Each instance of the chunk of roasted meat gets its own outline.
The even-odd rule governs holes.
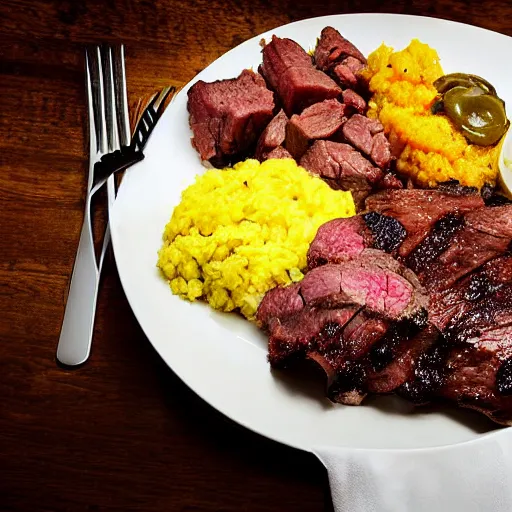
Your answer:
[[[382,192],[367,199],[368,211],[351,218],[333,220],[320,227],[308,253],[308,271],[302,281],[291,286],[272,290],[263,298],[257,316],[261,326],[269,332],[269,359],[272,365],[282,368],[299,358],[306,358],[320,365],[328,373],[328,398],[345,404],[359,405],[368,393],[396,393],[418,405],[434,400],[445,400],[482,412],[498,423],[512,425],[512,204],[487,208],[473,190],[440,190],[397,190]]]
[[[338,97],[341,92],[340,87],[326,74],[314,67],[311,58],[300,45],[290,39],[273,36],[271,41],[265,45],[262,51],[262,63],[259,68],[260,73],[262,74],[272,90],[276,92],[287,115],[291,115],[295,113],[301,113],[303,109],[318,102]]]
[[[274,106],[273,93],[267,89],[265,82],[260,75],[249,70],[244,70],[238,78],[218,81],[207,83],[203,81],[198,81],[188,90],[188,106],[190,125],[193,133],[192,144],[198,152],[202,160],[207,160],[220,165],[243,158],[255,144],[264,129],[272,118]]]

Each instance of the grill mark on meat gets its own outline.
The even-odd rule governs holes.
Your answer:
[[[324,351],[329,351],[330,363],[335,363],[336,357],[341,349],[340,338],[330,337],[325,333],[321,336],[322,331],[327,324],[337,323],[343,326],[358,312],[359,307],[350,307],[333,310],[305,307],[300,311],[284,318],[272,318],[269,324],[269,335],[268,355],[271,365],[276,368],[282,368],[297,359],[303,359],[309,352],[319,352],[319,341]]]
[[[337,339],[334,345],[323,345],[317,341],[317,350],[307,356],[320,365],[327,374],[328,382],[327,396],[333,401],[349,405],[359,405],[366,395],[363,389],[366,379],[366,364],[364,360],[359,361],[367,352],[371,346],[386,330],[389,321],[368,314],[360,309],[344,327],[337,324],[327,324],[318,338],[320,340],[324,336]]]
[[[502,363],[496,375],[496,386],[500,394],[506,396],[512,395],[512,357],[510,357]]]
[[[436,221],[429,234],[418,245],[408,256],[406,262],[407,266],[417,273],[421,272],[443,252],[447,249],[456,233],[462,229],[464,225],[464,220],[463,216],[450,213]]]
[[[439,396],[453,400],[461,406],[476,409],[486,414],[496,421],[494,413],[498,410],[502,413],[508,409],[508,423],[511,419],[512,401],[510,396],[501,396],[496,387],[496,376],[502,363],[484,351],[469,347],[461,350],[452,348],[446,363],[446,370],[444,382],[438,392]]]
[[[366,356],[371,348],[387,331],[391,322],[386,319],[368,312],[363,309],[346,325],[343,334],[344,343],[347,356],[350,360],[357,360]]]
[[[508,318],[499,318],[497,326],[482,330],[477,338],[469,340],[477,350],[491,354],[493,354],[500,362],[512,357],[512,315],[508,314]]]
[[[283,368],[296,360],[303,359],[312,353],[318,354],[317,360],[321,355],[323,359],[322,368],[326,368],[328,363],[335,371],[344,361],[341,331],[334,328],[335,323],[342,329],[360,309],[356,307],[349,307],[341,309],[320,309],[307,307],[299,312],[282,319],[273,318],[269,325],[270,332],[268,350],[269,363],[275,368]]]
[[[501,256],[488,262],[472,274],[460,280],[452,287],[443,291],[430,294],[430,320],[439,330],[444,331],[449,324],[456,324],[464,313],[473,308],[476,302],[491,296],[508,284],[512,284],[512,256]]]
[[[508,425],[512,424],[512,396],[501,394],[497,386],[497,377],[502,364],[484,351],[469,348],[462,351],[453,351],[448,362],[449,369],[444,384],[439,392],[440,396],[454,401],[461,406],[477,410],[485,414],[497,423]]]
[[[397,249],[406,237],[406,231],[402,224],[397,220],[391,217],[374,212],[370,212],[362,216],[366,224],[371,231],[373,236],[373,245],[376,249],[380,249],[390,253]]]
[[[399,247],[406,235],[405,230],[399,221],[393,218],[374,212],[347,218],[335,219],[324,224],[319,228],[315,237],[311,243],[307,254],[308,268],[311,269],[326,263],[339,263],[358,257],[365,249],[374,248],[384,250],[391,253]]]
[[[434,327],[430,326],[414,335],[410,334],[402,339],[398,345],[393,350],[395,353],[391,361],[380,371],[370,371],[368,375],[368,383],[367,387],[370,392],[377,393],[390,393],[409,380],[413,377],[418,357],[429,349],[437,340],[439,336],[439,332]]]
[[[444,384],[447,370],[446,366],[449,354],[449,349],[446,344],[440,342],[433,345],[419,356],[415,366],[413,378],[406,382],[396,390],[399,395],[418,405],[430,402],[435,396]]]
[[[369,356],[370,364],[374,371],[378,372],[383,371],[386,366],[390,364],[395,356],[395,350],[403,339],[409,337],[412,326],[410,321],[406,320],[400,322],[396,322],[391,325],[384,336],[379,341],[379,342],[372,346]]]
[[[332,401],[338,403],[342,403],[346,405],[359,405],[366,395],[366,369],[363,362],[355,361],[347,361],[342,371],[338,372],[334,381],[328,389],[328,398]]]
[[[465,213],[465,226],[455,234],[449,246],[425,271],[420,274],[420,279],[429,291],[441,290],[449,288],[460,278],[468,274],[486,262],[505,252],[512,241],[512,205],[489,208],[481,208],[475,211]]]
[[[447,193],[452,195],[463,196],[477,194],[479,190],[475,187],[461,185],[458,180],[450,180],[445,182],[440,183],[437,188],[439,191]]]
[[[486,206],[490,207],[503,206],[512,203],[512,200],[500,194],[496,193],[495,193],[484,199]]]
[[[402,223],[408,235],[399,248],[399,255],[404,258],[427,236],[434,223],[448,213],[463,213],[475,210],[484,206],[482,198],[478,195],[457,196],[433,190],[409,189],[402,190],[385,190],[368,197],[366,201],[366,207],[369,211],[373,211],[393,217]]]
[[[438,396],[457,402],[460,406],[475,409],[489,416],[494,421],[505,424],[510,424],[512,420],[512,400],[509,394],[510,387],[510,359],[512,355],[512,314],[506,326],[497,328],[493,327],[487,331],[480,332],[478,338],[462,345],[453,345],[445,338],[431,350],[420,356],[414,378],[403,385],[398,393],[416,403],[425,403]]]
[[[464,343],[472,338],[477,337],[485,330],[495,327],[512,325],[512,286],[506,286],[494,294],[480,301],[472,308],[449,322],[444,330],[444,335],[449,342],[456,343]]]
[[[371,348],[386,332],[391,322],[377,315],[373,315],[363,309],[346,325],[343,331],[343,341],[346,361],[338,371],[332,387],[329,391],[331,400],[348,405],[359,405],[366,395],[366,387],[368,367],[367,356]]]
[[[478,274],[470,276],[470,282],[468,288],[464,294],[464,298],[468,301],[475,302],[483,299],[498,291],[504,285],[500,284],[495,284],[491,282],[488,276],[481,274]]]

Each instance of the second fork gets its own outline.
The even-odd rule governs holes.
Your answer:
[[[124,61],[124,47],[96,49],[86,53],[86,66],[89,130],[90,143],[89,172],[84,218],[69,291],[57,352],[57,359],[64,365],[74,366],[83,363],[89,356],[92,338],[100,273],[110,237],[108,223],[104,238],[101,253],[98,262],[95,254],[91,218],[91,197],[98,188],[93,188],[95,168],[103,156],[130,144],[130,136]],[[109,211],[112,206],[115,198],[114,176],[109,176],[108,184]]]

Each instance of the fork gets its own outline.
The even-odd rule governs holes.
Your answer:
[[[93,331],[99,280],[104,258],[110,239],[110,230],[108,222],[99,258],[96,262],[91,223],[91,198],[107,182],[108,210],[110,217],[116,194],[113,174],[123,170],[144,158],[143,150],[159,119],[177,91],[174,86],[168,86],[152,96],[146,107],[140,101],[136,113],[137,123],[131,140],[128,112],[124,60],[124,46],[112,49],[108,47],[103,51],[98,47],[86,55],[87,90],[90,138],[90,165],[84,219],[57,350],[57,359],[66,366],[74,366],[85,362],[89,356]]]
[[[106,155],[121,151],[122,147],[130,147],[130,133],[127,100],[124,60],[124,46],[113,48],[107,47],[102,50],[99,46],[86,53],[86,69],[90,148],[88,185],[83,223],[57,350],[57,358],[62,364],[74,366],[83,363],[89,356],[93,330],[100,274],[110,237],[108,224],[105,232],[98,263],[96,259],[93,237],[91,218],[91,199],[100,187],[95,182],[95,175]],[[108,210],[110,213],[115,197],[115,186],[114,177],[110,173],[103,182],[107,181],[108,199]],[[136,157],[142,160],[142,151]]]

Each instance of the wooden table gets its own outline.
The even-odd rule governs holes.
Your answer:
[[[419,14],[461,21],[512,35],[512,3],[508,0],[421,0],[413,3],[405,0],[324,1],[320,8],[314,1],[224,0],[42,1],[4,0],[0,5],[0,93],[1,102],[0,173],[0,511],[101,511],[106,510],[179,511],[307,511],[332,510],[325,470],[313,456],[283,447],[256,435],[227,420],[191,392],[159,358],[137,324],[124,295],[112,256],[106,262],[99,298],[92,356],[86,365],[72,372],[56,366],[55,353],[83,213],[87,163],[86,155],[83,45],[101,41],[126,43],[130,103],[167,83],[182,85],[225,51],[259,33],[297,19],[344,12],[389,12]]]

